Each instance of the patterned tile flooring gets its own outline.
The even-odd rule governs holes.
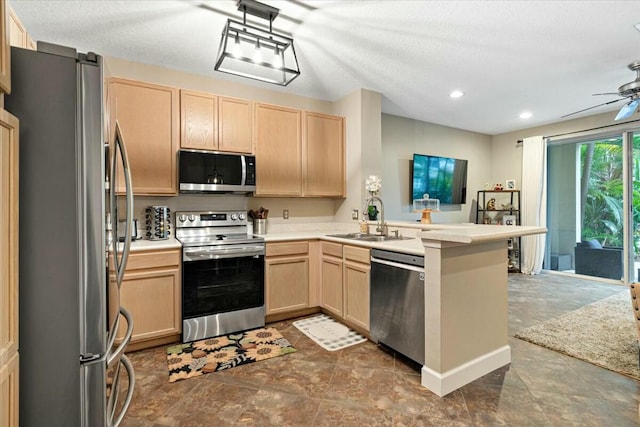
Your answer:
[[[533,276],[510,274],[509,279],[509,343],[512,349],[512,363],[469,384],[443,398],[439,398],[421,386],[418,367],[389,351],[368,342],[334,352],[328,352],[315,344],[292,325],[293,320],[273,324],[299,351],[293,354],[169,384],[166,367],[165,346],[129,354],[136,370],[136,389],[131,407],[121,426],[221,426],[240,425],[269,426],[609,426],[639,426],[638,407],[640,396],[640,382],[550,350],[513,338],[516,331],[624,290],[624,287],[552,274]]]

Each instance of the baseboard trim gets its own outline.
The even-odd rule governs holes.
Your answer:
[[[425,366],[422,367],[421,376],[422,379],[421,384],[428,389],[439,396],[442,397],[463,386],[511,362],[511,352],[509,344],[495,350],[463,364],[444,373],[439,373]]]

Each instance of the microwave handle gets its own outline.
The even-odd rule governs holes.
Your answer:
[[[246,185],[247,170],[246,165],[246,158],[243,154],[241,157],[242,174],[241,183],[242,186]]]

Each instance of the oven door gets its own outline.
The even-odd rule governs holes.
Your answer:
[[[205,247],[191,248],[187,247],[183,249],[183,272],[182,276],[183,296],[183,319],[197,318],[222,313],[242,310],[264,306],[264,245],[244,245],[221,245],[221,247]]]

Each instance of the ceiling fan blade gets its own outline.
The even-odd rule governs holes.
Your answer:
[[[563,118],[580,113],[586,111],[599,107],[606,105],[612,104],[627,99],[625,98],[619,98],[621,99],[614,100],[600,104],[584,109],[568,114],[561,116],[561,118]]]
[[[607,95],[613,95],[617,96],[621,95],[617,92],[613,93],[598,93],[592,94],[592,96]]]
[[[640,104],[640,99],[635,99],[622,107],[615,118],[615,120],[625,119],[631,116],[636,110]]]

